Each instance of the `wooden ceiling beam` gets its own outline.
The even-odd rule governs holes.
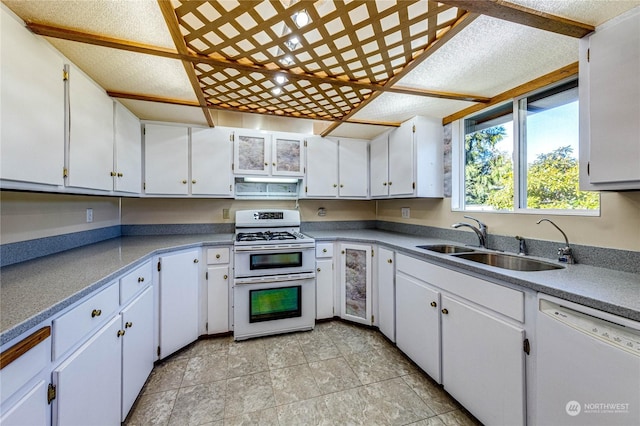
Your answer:
[[[316,83],[327,83],[337,86],[347,86],[358,89],[406,94],[416,96],[431,97],[455,100],[461,100],[484,103],[489,101],[489,98],[469,94],[442,92],[404,87],[357,82],[329,77],[324,77],[308,74],[296,74],[287,70],[271,69],[264,67],[210,58],[196,55],[187,50],[181,52],[174,50],[146,45],[125,40],[117,39],[38,23],[30,22],[26,25],[32,32],[39,35],[116,49],[157,56],[184,61],[207,64],[214,67],[231,68],[244,72],[257,72],[274,77],[278,75],[284,76],[288,79],[299,80],[305,80]]]
[[[447,124],[489,107],[525,94],[562,80],[578,74],[578,62],[575,62],[531,81],[499,94],[492,98],[488,104],[478,105],[474,105],[443,118],[443,125]]]
[[[182,55],[188,55],[189,51],[180,30],[173,6],[169,0],[158,0],[159,6],[177,50]],[[207,122],[210,127],[214,127],[214,121],[203,93],[192,62],[182,59],[182,63]]]
[[[111,97],[122,99],[137,100],[142,101],[162,103],[176,105],[188,106],[193,107],[200,107],[199,102],[170,98],[158,97],[154,96],[137,94],[133,93],[113,91],[107,91],[106,93]]]
[[[457,7],[470,12],[490,16],[499,19],[575,38],[582,38],[596,29],[591,25],[587,24],[539,11],[516,4],[501,0],[440,0],[440,2],[448,5]]]

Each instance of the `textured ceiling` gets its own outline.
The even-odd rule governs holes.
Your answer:
[[[90,34],[92,40],[62,40],[58,34],[47,38],[61,52],[142,119],[206,125],[221,125],[310,132],[316,127],[310,119],[290,119],[285,116],[344,122],[341,126],[331,127],[331,136],[371,137],[417,114],[442,118],[527,82],[577,61],[578,39],[486,16],[477,17],[445,2],[409,1],[344,1],[316,0],[225,1],[87,0],[2,0],[20,19],[65,30],[75,38],[77,33]],[[639,5],[638,1],[562,0],[514,0],[510,2],[545,13],[595,26]],[[306,11],[310,20],[305,26],[296,20],[296,12]],[[116,39],[116,48],[100,45],[102,38]],[[149,48],[144,54],[130,46]],[[345,123],[351,120],[371,125]]]

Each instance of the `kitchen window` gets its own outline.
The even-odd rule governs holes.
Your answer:
[[[452,205],[454,210],[475,211],[555,213],[595,215],[599,214],[599,192],[579,191],[578,132],[578,80],[574,79],[553,85],[465,118],[460,123],[458,184],[454,184]]]

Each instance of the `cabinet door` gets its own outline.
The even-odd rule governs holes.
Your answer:
[[[525,364],[523,346],[524,330],[514,326],[449,297],[442,296],[442,376],[444,388],[457,400],[484,424],[520,425],[525,422]]]
[[[371,307],[372,303],[371,266],[371,246],[365,245],[345,244],[341,244],[341,285],[342,295],[341,318],[368,325],[372,325],[372,312]]]
[[[210,128],[206,129],[192,128],[191,133],[191,195],[207,195],[227,197],[232,196],[232,172],[231,167],[233,147],[232,138],[232,130],[225,128]]]
[[[145,194],[187,195],[189,191],[188,181],[189,175],[188,165],[189,161],[188,152],[188,129],[185,127],[145,124]]]
[[[292,134],[277,133],[272,136],[271,169],[272,176],[304,176],[304,149],[303,145],[304,141],[300,135]]]
[[[396,345],[423,370],[437,382],[441,384],[440,329],[440,293],[423,282],[415,278],[399,273],[396,277]]]
[[[63,185],[64,153],[64,105],[63,58],[44,39],[32,34],[19,22],[1,8],[0,13],[1,48],[0,53],[0,96],[2,103],[0,110],[1,119],[0,132],[0,171],[2,179],[53,185]]]
[[[115,128],[115,140],[116,160],[114,168],[116,172],[114,190],[133,193],[141,193],[141,188],[142,170],[141,165],[142,159],[141,154],[142,150],[141,133],[141,127],[139,119],[118,102],[115,102],[114,118]]]
[[[50,420],[49,409],[47,402],[47,383],[44,381],[40,381],[33,386],[27,393],[9,408],[4,409],[0,418],[0,423],[4,426],[48,425]]]
[[[414,194],[414,184],[415,180],[414,175],[414,134],[412,121],[408,121],[403,123],[400,127],[395,129],[390,133],[389,138],[389,196],[408,196]]]
[[[598,30],[589,37],[589,105],[590,139],[589,172],[590,182],[597,184],[604,183],[637,181],[636,188],[640,187],[640,104],[640,86],[638,80],[640,73],[640,11],[636,10],[633,14],[617,23]]]
[[[207,271],[208,279],[208,334],[224,333],[229,331],[229,265],[223,265],[221,266],[210,266]]]
[[[377,286],[378,292],[377,299],[378,311],[377,320],[380,331],[393,342],[395,342],[395,281],[394,252],[384,248],[379,248],[377,259]]]
[[[260,132],[253,132],[240,129],[235,131],[234,142],[234,173],[242,175],[244,174],[269,175],[270,150],[271,136]]]
[[[111,191],[113,187],[113,181],[112,176],[114,160],[114,101],[95,83],[83,74],[78,68],[71,66],[69,73],[69,101],[70,115],[68,177],[68,186]]]
[[[334,278],[333,259],[318,259],[316,262],[316,319],[323,319],[332,318],[334,315]]]
[[[68,426],[107,425],[115,425],[121,422],[121,338],[118,334],[121,329],[121,319],[118,315],[102,328],[53,372],[53,380],[57,388],[57,395],[55,400],[57,405],[55,424]]]
[[[125,331],[122,341],[122,403],[121,420],[124,421],[153,368],[154,361],[153,314],[153,287],[148,287],[142,294],[128,305],[121,313],[122,322],[121,329]]]
[[[306,178],[305,193],[307,197],[338,197],[338,144],[336,140],[318,137],[310,137],[307,139],[306,172]]]
[[[194,250],[160,257],[160,272],[159,276],[160,284],[160,336],[161,358],[164,358],[197,339],[198,335],[198,271],[199,251]]]
[[[339,144],[339,196],[350,198],[368,198],[368,142],[364,140],[346,139],[340,139]]]
[[[371,197],[386,197],[389,193],[389,188],[388,184],[389,178],[388,168],[389,154],[389,133],[387,132],[372,140],[370,145],[370,179]]]

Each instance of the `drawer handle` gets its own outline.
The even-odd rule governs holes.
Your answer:
[[[121,337],[121,336],[125,335],[125,330],[118,330],[117,335],[117,337]]]
[[[220,259],[221,255],[220,254],[216,254],[215,258],[216,256],[216,259]]]
[[[387,261],[390,265],[391,264],[393,263],[392,259],[388,259]]]
[[[317,268],[317,272],[321,272],[321,268]]]
[[[224,280],[227,280],[228,279],[228,275],[225,274],[223,277]]]
[[[448,314],[448,310],[445,308],[441,310],[442,314],[446,314],[444,315]]]
[[[139,283],[144,282],[144,277],[139,277],[138,280]]]
[[[91,313],[91,317],[94,318],[100,316],[102,312],[101,311],[100,309],[93,309]]]
[[[325,248],[321,251],[324,253],[328,252],[327,251],[327,249]]]
[[[126,322],[125,324],[125,328],[131,328],[133,325],[133,323],[131,322]]]
[[[434,301],[433,301],[429,304],[433,307],[437,307],[437,303]]]
[[[193,262],[194,263],[199,263],[199,260],[198,259],[194,259]]]

